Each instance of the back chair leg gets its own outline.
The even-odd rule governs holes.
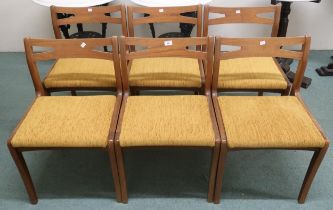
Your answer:
[[[23,181],[27,192],[31,203],[33,204],[37,204],[38,200],[34,185],[33,184],[30,174],[23,156],[21,152],[16,149],[8,142],[8,147],[12,157],[18,169]]]
[[[121,194],[121,190],[119,176],[116,160],[115,150],[114,147],[113,142],[109,142],[108,149],[109,159],[111,167],[113,177],[114,185],[116,196],[116,198],[118,202],[122,202]]]
[[[213,148],[212,155],[211,163],[210,176],[209,180],[208,197],[208,202],[213,202],[214,196],[215,186],[217,170],[219,159],[220,148],[220,144],[219,143]]]
[[[119,144],[119,142],[116,142],[115,148],[116,150],[116,157],[118,169],[119,179],[120,186],[121,190],[121,194],[122,202],[124,203],[128,203],[128,197],[127,190],[126,177],[125,173],[124,160],[122,150]]]
[[[306,198],[310,188],[315,176],[324,157],[328,148],[328,144],[326,144],[325,147],[317,151],[315,151],[313,156],[306,174],[298,197],[298,203],[302,204],[305,203]]]
[[[215,204],[219,204],[220,202],[220,198],[222,187],[222,183],[224,174],[224,170],[227,156],[227,147],[226,143],[222,143],[221,146],[221,151],[219,156],[218,169],[216,177],[216,181],[214,197],[214,202]]]
[[[71,90],[71,95],[73,96],[77,96],[77,94],[75,90]]]
[[[263,93],[263,91],[259,91],[258,94],[258,96],[263,96],[264,91]]]

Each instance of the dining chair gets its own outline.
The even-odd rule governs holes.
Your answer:
[[[283,95],[288,95],[290,91],[291,85],[288,79],[276,59],[272,57],[256,57],[254,58],[240,58],[229,60],[222,60],[220,64],[220,80],[218,90],[220,92],[251,91],[259,92],[259,96],[266,92],[275,92],[280,93]],[[280,17],[281,7],[280,5],[261,7],[217,7],[206,5],[204,11],[204,23],[203,36],[207,36],[211,27],[219,25],[234,25],[238,24],[270,26],[271,28],[271,36],[276,37],[278,33]]]
[[[308,109],[300,96],[300,89],[307,63],[310,44],[310,37],[273,38],[250,38],[244,39],[238,38],[216,38],[215,47],[215,57],[224,60],[239,58],[272,57],[284,57],[293,59],[298,61],[296,76],[292,87],[290,96],[218,96],[218,83],[221,82],[219,71],[224,69],[218,67],[218,60],[214,62],[213,84],[212,89],[213,97],[212,97],[222,142],[226,142],[226,144],[222,144],[221,148],[219,164],[220,164],[217,176],[215,195],[214,202],[219,202],[223,176],[227,153],[232,151],[255,150],[296,150],[313,151],[314,153],[299,194],[298,203],[304,203],[312,182],[329,146],[329,141]],[[223,52],[224,47],[230,45],[235,46],[239,46],[240,50],[229,52]],[[301,47],[301,51],[286,50],[297,46]]]
[[[113,65],[112,61],[103,61],[98,59],[84,58],[75,58],[71,59],[59,59],[51,69],[43,83],[49,93],[59,91],[71,91],[72,95],[76,95],[76,90],[90,90],[115,91],[116,88]],[[51,6],[51,14],[54,33],[57,39],[62,39],[61,28],[64,34],[64,38],[105,38],[107,24],[115,24],[121,26],[122,35],[127,35],[126,14],[125,6],[121,5],[115,5],[113,6],[104,6],[81,8]],[[68,29],[64,31],[63,27],[68,27],[74,24],[92,24],[95,23],[102,23],[103,29],[102,34],[92,31],[85,31],[81,28],[78,33],[69,34]],[[107,51],[107,46],[104,46],[104,50]]]
[[[182,38],[164,39],[125,37],[119,37],[121,64],[122,62],[122,75],[124,95],[122,106],[119,117],[116,134],[114,140],[123,202],[128,202],[127,188],[123,153],[125,149],[142,148],[197,148],[208,149],[212,151],[212,156],[208,192],[208,201],[212,202],[213,198],[218,159],[220,148],[220,139],[211,99],[210,87],[211,83],[213,52],[213,44],[214,40],[212,37],[198,38]],[[191,58],[203,60],[207,65],[206,73],[205,93],[202,95],[193,95],[135,96],[131,95],[130,84],[128,80],[128,70],[126,66],[128,60],[134,59],[160,57]],[[207,52],[190,50],[185,47],[203,45],[207,46]],[[141,46],[146,48],[139,51],[131,52],[126,50],[132,46]]]
[[[176,57],[157,57],[150,58],[134,59],[130,67],[129,83],[133,90],[138,94],[140,90],[150,89],[185,90],[191,89],[197,92],[204,90],[204,74],[202,64],[197,59]],[[173,23],[192,24],[197,25],[196,36],[201,38],[202,28],[202,8],[201,4],[196,6],[172,7],[151,7],[127,6],[129,37],[139,36],[135,32],[136,27],[148,24],[159,23],[163,24],[168,23]],[[195,17],[184,16],[183,13],[191,13],[189,12],[196,13]],[[130,48],[131,52],[136,50],[134,46]],[[201,50],[201,46],[197,46],[197,50]]]
[[[18,169],[23,181],[31,203],[36,204],[38,200],[34,185],[24,158],[22,153],[26,151],[45,150],[88,149],[102,149],[108,152],[110,161],[117,201],[121,201],[120,187],[114,149],[112,140],[114,137],[118,115],[122,98],[122,90],[119,61],[118,47],[117,37],[101,39],[82,39],[64,40],[38,39],[26,38],[24,41],[28,65],[32,79],[36,94],[34,101],[13,132],[8,141],[8,147],[14,161]],[[43,61],[62,58],[60,59],[75,58],[88,58],[99,59],[107,61],[114,61],[114,65],[117,91],[117,95],[85,96],[48,96],[47,92],[43,87],[36,64],[37,61]],[[106,52],[97,50],[103,46],[111,46],[114,52]],[[33,52],[33,47],[38,47],[47,48],[48,50]]]

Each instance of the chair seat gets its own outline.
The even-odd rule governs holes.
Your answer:
[[[227,143],[230,148],[322,148],[325,143],[324,138],[304,107],[297,97],[293,96],[288,97],[274,96],[253,97],[249,96],[220,96],[218,100],[227,137]]]
[[[11,143],[13,147],[68,147],[106,147],[108,140],[109,131],[116,98],[115,96],[74,96],[46,96],[44,97],[38,97],[33,104],[27,115],[13,137]]]
[[[269,57],[260,57],[258,58],[252,57],[250,58],[241,58],[226,60],[221,60],[220,65],[218,87],[220,89],[252,89],[283,90],[287,89],[288,84],[282,73],[276,63],[274,59]]]
[[[200,88],[202,85],[199,64],[197,59],[190,58],[163,57],[159,58],[147,58],[133,59],[130,71],[129,80],[130,86],[139,87],[196,87]]]
[[[119,139],[121,147],[142,146],[204,146],[213,147],[215,144],[215,138],[210,115],[208,101],[207,97],[203,96],[132,96],[127,99],[123,120],[121,126],[121,130]]]
[[[112,61],[108,60],[88,58],[62,58],[57,61],[45,79],[44,84],[46,88],[97,88],[112,88],[116,86],[115,74],[114,65]]]

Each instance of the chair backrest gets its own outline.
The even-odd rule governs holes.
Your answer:
[[[117,93],[122,93],[122,88],[120,70],[119,54],[117,37],[111,37],[113,38],[75,39],[41,39],[25,38],[24,40],[25,50],[27,62],[34,86],[35,90],[37,96],[46,95],[46,93],[41,81],[40,75],[38,69],[37,62],[42,61],[55,60],[63,58],[90,58],[110,60],[114,62],[114,66],[116,81],[116,85]],[[101,48],[104,46],[112,46],[112,52],[104,52]]]
[[[211,85],[212,73],[214,42],[214,37],[203,37],[181,38],[161,38],[157,39],[151,38],[124,37],[120,37],[119,40],[121,63],[122,73],[123,89],[125,94],[129,92],[129,83],[128,79],[129,75],[129,68],[132,60],[141,58],[164,57],[178,57],[191,58],[198,59],[199,63],[203,63],[204,68],[205,72],[205,93],[210,94]],[[130,48],[135,48],[135,46],[139,46],[145,49],[134,51],[129,51]],[[199,49],[198,46],[205,46],[207,50],[204,51]]]
[[[302,37],[280,37],[258,38],[229,38],[217,37],[215,41],[215,48],[213,78],[213,94],[217,93],[219,72],[220,68],[220,61],[223,60],[240,58],[251,57],[271,57],[288,58],[293,59],[298,61],[296,76],[292,87],[291,94],[294,94],[300,90],[301,84],[303,78],[307,63],[311,39],[310,37],[306,36]],[[229,46],[240,48],[233,51],[224,51],[224,47],[231,47]],[[301,50],[289,50],[283,48],[285,47],[289,47],[301,47]]]
[[[50,6],[53,27],[54,33],[56,38],[58,39],[62,38],[60,27],[69,25],[73,24],[104,23],[120,24],[122,28],[122,34],[127,36],[126,13],[126,9],[124,5],[115,5],[111,6],[86,7],[83,8],[63,7]],[[112,17],[112,13],[113,14],[118,12],[120,13],[120,17]],[[59,14],[62,14],[62,18],[60,18]]]
[[[147,7],[129,6],[127,7],[128,21],[128,29],[130,38],[135,36],[134,29],[135,26],[143,24],[156,23],[185,23],[190,24],[197,25],[197,32],[196,36],[200,38],[202,31],[202,8],[201,4],[196,6],[172,7]],[[182,14],[191,12],[195,12],[197,17],[190,17],[182,15]],[[141,14],[138,18],[135,14]]]
[[[203,36],[208,36],[209,25],[230,24],[236,24],[240,23],[249,24],[272,25],[272,29],[271,36],[276,37],[278,33],[280,17],[281,9],[281,5],[275,5],[264,7],[233,7],[235,8],[227,7],[217,7],[206,5],[204,9],[204,29]],[[267,14],[269,13],[273,13],[273,18],[265,17],[258,16],[262,14]],[[210,20],[209,15],[214,14],[219,14],[223,17],[211,18]]]

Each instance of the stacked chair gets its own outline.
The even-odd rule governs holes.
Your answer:
[[[275,58],[269,57],[245,57],[229,60],[223,60],[220,64],[220,73],[218,90],[221,92],[240,91],[258,91],[261,96],[265,92],[276,92],[284,95],[288,95],[291,87],[289,81]],[[264,7],[240,7],[235,8],[225,7],[215,7],[207,5],[204,10],[204,25],[203,36],[207,36],[209,33],[209,28],[218,25],[233,25],[237,24],[266,25],[271,26],[271,36],[276,38],[278,32],[281,8],[280,5]],[[223,15],[221,17],[211,18],[211,16],[215,14]],[[271,14],[271,17],[263,17],[259,15]]]
[[[208,187],[208,202],[219,203],[225,164],[228,152],[233,151],[262,149],[303,150],[314,152],[298,198],[298,203],[304,203],[312,182],[329,145],[329,141],[306,107],[300,96],[301,83],[306,67],[310,44],[310,37],[298,37],[280,38],[276,37],[280,11],[280,6],[248,8],[222,8],[206,6],[204,12],[204,36],[201,38],[201,6],[161,8],[128,7],[128,31],[124,6],[109,6],[94,8],[51,8],[56,39],[32,39],[27,37],[24,41],[28,66],[36,93],[36,98],[8,140],[8,147],[25,184],[31,203],[37,203],[37,195],[22,153],[26,151],[52,149],[100,149],[108,151],[117,201],[127,203],[128,199],[125,164],[123,155],[126,149],[145,148],[202,148],[211,151],[212,155]],[[173,22],[197,24],[197,37],[173,38],[154,38],[134,37],[134,26],[143,24]],[[272,37],[262,38],[232,38],[208,36],[209,24],[254,23],[272,25]],[[83,38],[76,35],[64,37],[77,39],[61,39],[59,28],[67,24],[88,23],[92,22],[121,24],[124,36],[107,38]],[[290,85],[276,61],[276,58],[290,58],[298,61],[296,79]],[[113,90],[115,95],[69,96],[50,96],[50,92],[63,90]],[[45,79],[41,79],[37,62],[55,59],[55,64]],[[260,96],[225,96],[220,93],[229,91],[258,91]],[[138,95],[140,90],[163,90],[169,95]],[[190,90],[194,95],[175,95],[175,91],[164,90]],[[72,14],[68,19],[56,20],[58,12]],[[224,18],[209,19],[209,13],[224,13]],[[274,19],[257,17],[258,13],[273,13]],[[185,17],[179,14],[195,11],[198,17]],[[262,96],[262,91],[282,94],[271,96]],[[110,13],[119,11],[121,18],[114,18]],[[299,46],[302,50],[286,50],[291,46]],[[144,18],[134,18],[134,13],[142,13]],[[49,49],[41,52],[33,50],[37,47]],[[228,50],[227,46],[235,46],[237,50]],[[50,85],[49,80],[54,82],[55,86]]]
[[[152,58],[144,58],[133,60],[130,65],[129,74],[129,84],[132,88],[132,92],[138,94],[140,90],[148,89],[149,90],[155,89],[164,90],[189,90],[194,91],[197,93],[204,90],[205,78],[202,62],[197,60],[199,59],[179,57],[163,57],[155,56]],[[165,23],[180,23],[193,24],[197,25],[196,37],[200,37],[202,33],[201,27],[202,23],[202,10],[201,6],[174,7],[160,8],[137,7],[133,6],[128,6],[128,25],[129,37],[135,37],[135,27],[142,24]],[[195,12],[198,17],[187,17],[180,14],[189,12]],[[134,51],[134,47],[129,48]],[[141,14],[141,16],[137,16],[137,14]]]
[[[115,70],[110,71],[110,68],[113,68],[113,61],[87,58],[66,58],[64,59],[58,59],[45,78],[42,83],[48,93],[59,91],[72,91],[72,95],[76,95],[76,90],[91,90],[116,91]],[[105,6],[90,8],[67,8],[51,6],[51,15],[55,37],[58,39],[62,39],[60,28],[75,24],[87,24],[91,23],[116,24],[121,25],[123,35],[127,34],[125,6],[118,5],[114,6]],[[86,38],[83,32],[78,32],[70,35],[65,34],[64,38]],[[88,35],[94,34],[94,38],[104,38],[106,34],[106,26],[104,26],[103,34],[97,35],[93,32],[87,32]],[[69,17],[60,19],[58,18],[58,14],[72,14]],[[113,16],[119,12],[120,17],[115,17]],[[105,51],[107,51],[107,47],[103,45]]]

